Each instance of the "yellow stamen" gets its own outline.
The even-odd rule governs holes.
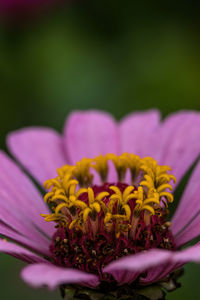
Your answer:
[[[135,184],[137,184],[137,178],[140,171],[141,161],[140,157],[137,155],[127,153],[123,153],[125,154],[122,154],[125,160],[127,161],[128,167],[129,168],[131,173],[132,182],[133,186]]]
[[[93,160],[94,164],[92,164],[92,168],[94,168],[99,174],[101,178],[102,183],[106,182],[108,173],[108,160],[109,158],[106,154],[105,156],[101,155],[97,157]]]
[[[84,158],[79,162],[77,162],[75,167],[73,171],[73,175],[78,181],[80,186],[89,186],[92,182],[93,176],[90,172],[91,162],[92,164],[92,159]]]
[[[141,158],[136,155],[125,153],[118,156],[113,154],[101,155],[93,159],[84,158],[74,166],[68,165],[62,167],[57,170],[58,176],[54,178],[45,181],[44,186],[48,191],[44,197],[44,201],[51,205],[52,213],[48,215],[43,215],[46,222],[53,221],[69,228],[70,229],[81,230],[85,233],[88,229],[88,217],[92,228],[94,236],[98,232],[99,216],[103,218],[105,229],[109,231],[115,228],[116,237],[119,237],[121,233],[126,235],[130,231],[133,238],[137,225],[142,212],[144,212],[144,221],[148,226],[151,216],[156,214],[160,215],[164,210],[167,211],[168,203],[173,202],[172,185],[176,180],[174,176],[169,173],[171,167],[158,165],[156,161],[150,157]],[[98,173],[103,183],[107,180],[109,169],[109,159],[113,162],[117,172],[119,181],[123,181],[129,168],[131,175],[133,184],[126,187],[123,192],[115,185],[109,186],[110,192],[103,191],[96,195],[93,189],[93,175],[91,172],[92,167]]]
[[[126,157],[123,155],[118,156],[113,154],[109,154],[107,155],[110,160],[112,160],[113,163],[116,169],[118,175],[118,179],[119,181],[123,181],[125,177],[126,171],[128,167],[128,165]]]

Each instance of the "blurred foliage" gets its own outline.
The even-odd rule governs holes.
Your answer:
[[[0,33],[0,95],[1,99],[0,118],[1,131],[0,140],[0,146],[5,149],[5,137],[8,132],[24,126],[38,125],[49,126],[61,131],[66,115],[75,109],[82,109],[95,108],[109,111],[118,119],[135,110],[143,110],[151,108],[159,108],[164,116],[171,112],[181,109],[200,109],[200,68],[199,11],[195,1],[168,2],[152,1],[143,1],[138,4],[134,1],[102,1],[98,0],[82,1],[75,0],[62,5],[54,7],[50,10],[33,16],[20,15],[1,20]],[[22,264],[2,254],[0,260],[2,273],[1,286],[2,299],[11,299],[15,297],[22,299],[41,299],[45,297],[49,299],[59,299],[58,293],[50,294],[46,290],[36,291],[26,286],[17,276]],[[198,275],[200,271],[200,266],[188,265],[186,269],[186,273],[182,280],[183,288],[169,295],[167,299],[188,299],[192,295],[193,299],[198,299]]]

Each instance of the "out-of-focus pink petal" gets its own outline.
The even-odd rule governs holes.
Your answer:
[[[41,246],[43,250],[45,247],[47,252],[49,252],[49,240],[53,234],[54,230],[53,224],[47,223],[40,215],[40,213],[49,213],[49,210],[43,200],[39,193],[29,179],[16,165],[6,154],[1,151],[0,156],[0,220],[9,227],[16,231],[27,238],[30,239],[38,245],[38,252]]]
[[[110,273],[114,271],[119,270],[119,272],[124,270],[128,270],[134,272],[142,272],[147,269],[151,267],[157,266],[170,260],[172,255],[170,251],[158,249],[154,249],[144,252],[142,252],[132,255],[124,257],[112,262],[105,267],[103,271],[109,273]]]
[[[5,240],[0,239],[0,252],[2,252],[8,254],[26,262],[31,263],[40,263],[45,262],[45,259],[19,246],[9,242]]]
[[[84,284],[84,282],[88,284],[92,283],[96,286],[99,284],[97,276],[88,273],[73,269],[69,269],[55,266],[56,265],[45,263],[41,263],[39,264],[30,265],[24,268],[21,274],[24,281],[34,287],[40,287],[44,285],[48,286],[51,290],[55,289],[58,286],[62,284],[72,284],[76,283],[80,284]]]
[[[191,111],[182,111],[177,113],[172,114],[166,118],[161,126],[154,134],[149,145],[150,153],[156,160],[157,158],[159,164],[164,164],[169,165],[172,169],[173,174],[177,177],[177,184],[181,178],[192,164],[196,160],[200,153],[200,113]]]
[[[62,140],[59,134],[52,129],[32,127],[19,130],[12,132],[8,135],[7,142],[8,147],[11,152],[34,177],[38,180],[41,185],[43,185],[44,181],[51,178],[55,178],[57,175],[56,170],[67,163],[67,158],[64,152]]]
[[[194,246],[190,247],[189,247],[181,251],[179,251],[171,252],[171,257],[170,261],[168,261],[167,265],[166,263],[162,264],[159,266],[152,268],[147,271],[147,276],[141,278],[140,281],[144,284],[150,284],[150,283],[158,281],[164,278],[169,274],[175,270],[181,267],[186,263],[191,262],[195,262],[200,263],[200,243],[199,243]]]
[[[176,245],[179,246],[185,243],[194,238],[200,234],[200,161],[196,167],[193,173],[185,190],[177,210],[172,220],[171,230],[175,238]]]
[[[119,139],[117,127],[115,120],[107,113],[99,111],[92,110],[90,111],[78,111],[71,114],[67,120],[65,125],[64,132],[64,142],[66,151],[71,163],[75,163],[83,158],[92,158],[96,156],[101,154],[112,153],[118,154],[119,148]]]
[[[154,281],[156,281],[161,279],[168,275],[168,274],[181,267],[185,264],[189,262],[193,262],[200,263],[200,243],[197,243],[196,245],[189,247],[181,251],[177,251],[172,254],[172,261],[167,265],[163,266],[163,269]]]
[[[149,148],[149,144],[151,140],[153,133],[158,129],[160,118],[160,113],[156,110],[150,110],[145,112],[139,112],[133,113],[125,117],[120,123],[119,131],[120,133],[120,153],[127,152],[139,155],[142,157],[150,155],[152,152]]]
[[[190,262],[195,262],[200,263],[200,242],[195,245],[187,248],[181,251],[177,251],[173,256],[173,262],[175,263],[184,264]]]
[[[141,273],[145,271],[147,272],[145,278],[143,275],[140,279],[141,284],[149,284],[156,281],[160,280],[176,269],[181,267],[184,264],[190,262],[200,262],[200,243],[199,243],[193,246],[181,251],[170,251],[157,249],[153,249],[148,251],[125,257],[111,263],[105,267],[103,271],[112,274],[119,283],[120,284],[129,283],[128,279],[131,279],[131,275],[134,281],[139,275]]]

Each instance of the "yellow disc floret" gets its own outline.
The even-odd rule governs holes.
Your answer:
[[[91,228],[94,235],[98,232],[99,226],[104,226],[106,230],[110,231],[115,228],[116,237],[129,234],[134,237],[135,232],[139,219],[142,213],[147,226],[149,224],[151,216],[156,214],[159,215],[168,207],[168,203],[173,202],[172,183],[175,182],[175,177],[169,173],[171,167],[158,165],[156,160],[150,157],[141,158],[137,155],[125,153],[119,156],[113,154],[101,155],[92,159],[85,158],[78,162],[74,166],[68,165],[62,167],[57,170],[58,175],[56,178],[45,181],[44,186],[48,191],[44,197],[44,201],[50,205],[52,213],[48,215],[43,215],[46,221],[54,221],[60,226],[64,226],[72,230],[81,230],[84,234]],[[107,181],[107,177],[109,173],[109,160],[113,163],[118,177],[118,181],[124,183],[127,170],[130,170],[131,178],[130,186],[127,182],[123,191],[116,185],[110,184],[108,189],[97,193],[94,189],[93,184],[93,177],[92,169],[96,171],[101,179],[103,185]]]
[[[109,155],[100,155],[93,160],[92,168],[93,168],[97,171],[100,176],[102,182],[106,182],[109,169],[108,166]]]

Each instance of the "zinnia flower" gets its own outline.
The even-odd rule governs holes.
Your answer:
[[[200,149],[200,113],[183,111],[170,115],[162,122],[156,110],[131,114],[118,123],[109,114],[97,111],[77,112],[71,114],[65,124],[63,137],[50,128],[25,128],[12,133],[8,137],[8,146],[11,152],[17,159],[46,190],[44,201],[34,185],[18,166],[4,153],[0,152],[0,234],[4,237],[0,242],[0,250],[29,263],[22,271],[22,278],[35,288],[46,284],[51,290],[60,285],[64,295],[70,287],[75,294],[87,290],[87,297],[93,292],[99,294],[109,293],[109,295],[121,299],[120,291],[124,300],[124,293],[132,294],[136,293],[145,294],[143,287],[158,283],[165,287],[175,281],[175,271],[190,261],[200,262],[200,243],[183,249],[181,248],[200,234],[200,164],[198,160]],[[170,222],[166,219],[174,198],[172,190],[177,187],[181,179],[195,161],[197,162],[174,216]],[[121,290],[126,286],[126,292]]]

